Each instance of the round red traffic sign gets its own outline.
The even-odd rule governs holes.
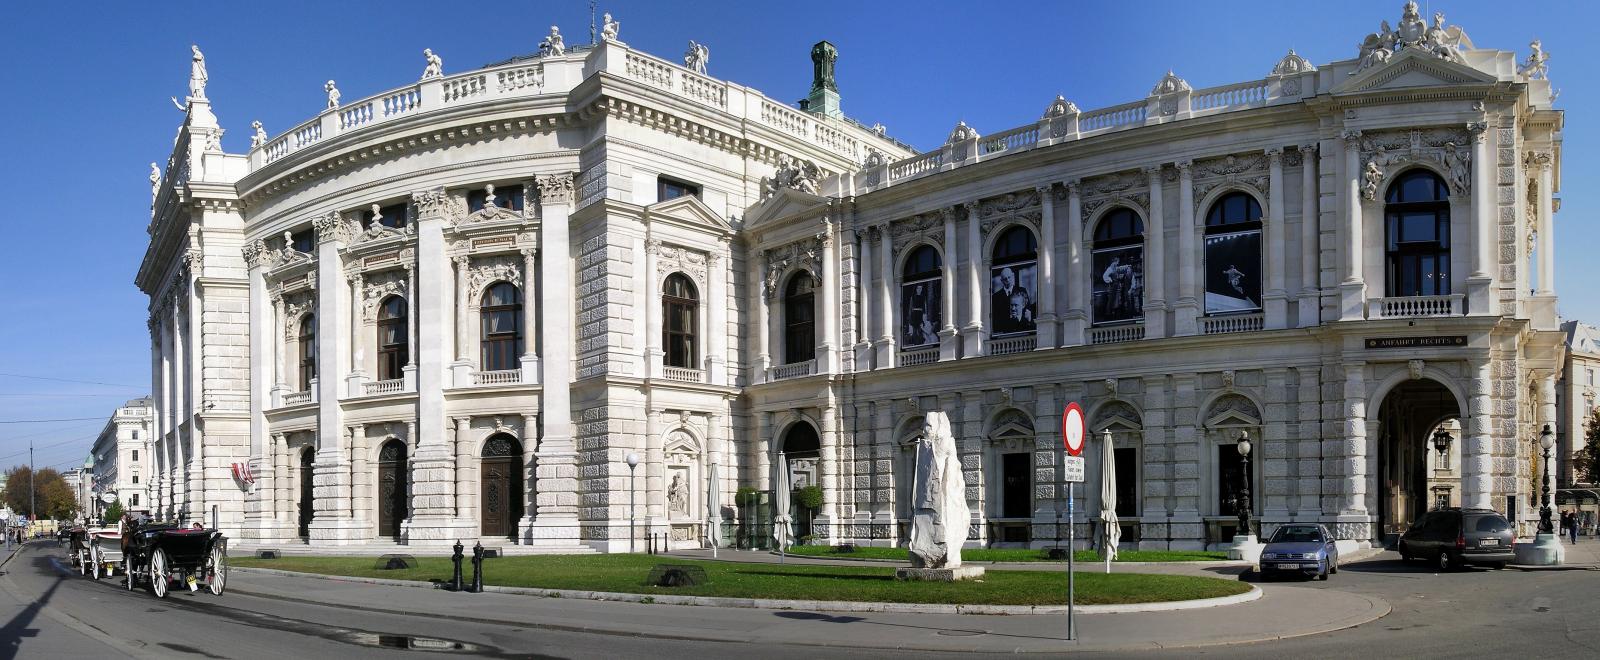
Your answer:
[[[1067,453],[1072,456],[1079,456],[1082,452],[1086,430],[1086,425],[1083,411],[1077,402],[1072,402],[1065,407],[1062,417],[1062,436]]]

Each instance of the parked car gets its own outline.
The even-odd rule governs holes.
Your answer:
[[[1338,572],[1339,556],[1334,537],[1325,526],[1318,524],[1288,524],[1278,528],[1263,549],[1259,562],[1260,572],[1267,577],[1282,575],[1308,575],[1326,581],[1329,575]]]
[[[1432,562],[1440,570],[1452,570],[1468,565],[1479,565],[1497,569],[1514,560],[1514,534],[1512,526],[1504,516],[1490,509],[1460,508],[1447,508],[1427,512],[1403,534],[1397,545],[1402,560],[1421,559]]]

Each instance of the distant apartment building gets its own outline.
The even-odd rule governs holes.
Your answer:
[[[98,515],[108,503],[100,496],[110,492],[126,511],[149,511],[147,480],[149,473],[151,426],[153,419],[152,400],[146,396],[127,402],[117,409],[105,426],[94,444],[90,458],[92,470],[92,486],[86,494],[92,502],[84,507],[85,514]]]

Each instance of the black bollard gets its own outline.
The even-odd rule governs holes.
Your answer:
[[[472,589],[473,593],[482,593],[483,589],[483,578],[482,563],[484,559],[484,550],[480,542],[475,544],[472,561],[473,568]]]
[[[463,590],[463,573],[462,569],[463,555],[463,546],[459,539],[454,545],[452,559],[453,567],[452,590],[459,592]]]

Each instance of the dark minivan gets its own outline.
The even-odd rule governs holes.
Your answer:
[[[1490,509],[1448,508],[1428,512],[1408,529],[1398,542],[1398,550],[1403,561],[1418,558],[1432,562],[1441,570],[1450,570],[1469,565],[1479,565],[1497,569],[1514,560],[1514,533],[1508,519]]]

